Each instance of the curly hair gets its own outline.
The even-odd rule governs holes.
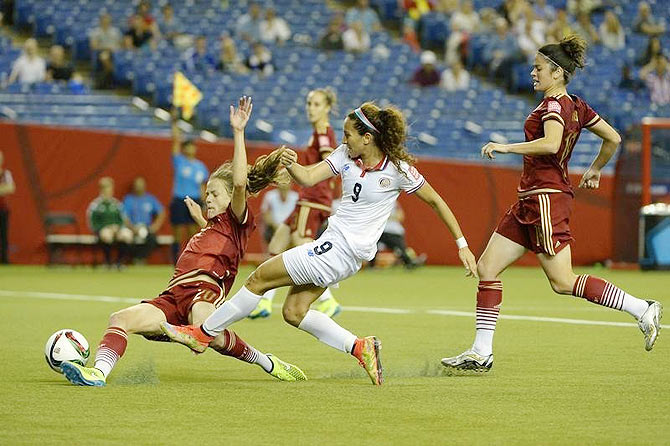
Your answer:
[[[552,71],[559,67],[564,70],[564,82],[566,86],[574,75],[577,68],[584,68],[586,62],[585,55],[587,47],[587,42],[580,36],[576,34],[570,34],[562,39],[558,44],[546,44],[537,51],[547,58],[554,66]]]
[[[251,195],[259,192],[270,185],[279,185],[290,184],[290,177],[286,171],[280,164],[280,157],[285,148],[283,145],[269,154],[259,156],[252,165],[247,165],[247,190]],[[232,195],[233,185],[232,161],[227,161],[216,169],[211,175],[210,179],[216,178],[222,180],[228,193]]]
[[[378,131],[375,131],[367,127],[358,117],[354,112],[349,113],[348,117],[353,123],[355,129],[361,135],[369,132],[373,137],[374,142],[396,167],[401,173],[400,162],[404,161],[411,165],[416,162],[416,158],[409,153],[404,144],[406,140],[406,121],[401,111],[396,107],[392,105],[382,109],[372,102],[367,102],[360,106],[362,112]]]

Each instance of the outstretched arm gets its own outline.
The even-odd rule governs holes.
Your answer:
[[[281,162],[286,168],[291,177],[301,186],[309,187],[335,176],[334,172],[324,160],[314,165],[305,167],[297,163],[297,153],[290,149],[285,149],[281,156]]]
[[[246,208],[247,162],[246,150],[244,136],[244,130],[249,119],[253,108],[251,97],[242,96],[239,100],[239,104],[237,109],[231,105],[230,108],[230,124],[233,129],[234,141],[234,151],[232,167],[233,181],[233,191],[230,204],[232,211],[239,222],[243,222],[245,217]]]
[[[477,270],[475,257],[469,249],[466,242],[457,220],[453,213],[448,206],[436,191],[432,187],[427,181],[423,186],[416,191],[416,196],[429,205],[430,205],[450,231],[455,240],[459,248],[458,253],[459,257],[466,269],[467,276],[472,276],[477,277]]]
[[[524,155],[538,156],[545,155],[556,154],[560,148],[564,128],[562,124],[555,120],[545,120],[543,127],[545,136],[532,141],[510,144],[502,144],[491,142],[487,143],[481,150],[481,156],[484,158],[495,159],[495,152],[504,153],[512,153]]]
[[[579,184],[579,188],[594,189],[599,188],[599,182],[602,169],[612,157],[621,141],[621,138],[617,131],[601,118],[598,123],[587,129],[600,137],[603,141],[599,153],[592,163],[590,167],[584,174]]]

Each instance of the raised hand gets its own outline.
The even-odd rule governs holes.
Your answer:
[[[483,146],[481,150],[481,154],[482,158],[496,159],[494,152],[505,153],[508,151],[506,145],[492,142],[490,142]]]
[[[190,214],[193,219],[201,228],[206,226],[207,222],[205,217],[203,215],[200,205],[191,198],[187,196],[184,200]]]
[[[599,186],[599,184],[601,173],[600,171],[592,168],[589,168],[584,174],[579,184],[579,188],[593,189],[597,189]]]
[[[244,96],[239,99],[239,104],[237,110],[232,104],[230,107],[230,122],[231,126],[234,130],[243,131],[251,115],[252,110],[253,106],[252,102],[251,97]]]

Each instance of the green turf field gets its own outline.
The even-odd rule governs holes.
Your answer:
[[[353,358],[332,349],[284,323],[277,312],[268,320],[240,322],[233,327],[245,340],[263,350],[300,365],[310,378],[306,383],[278,383],[259,368],[210,352],[196,358],[182,346],[153,343],[131,336],[127,352],[110,377],[106,389],[74,387],[47,366],[42,355],[45,341],[54,330],[71,327],[85,334],[94,351],[111,312],[129,305],[126,299],[152,297],[165,286],[172,271],[166,267],[138,267],[121,272],[85,269],[0,268],[1,359],[0,378],[0,444],[126,444],[131,445],[198,444],[409,444],[638,445],[670,443],[670,330],[662,334],[653,352],[644,352],[642,335],[636,327],[568,324],[562,321],[499,319],[493,371],[484,376],[444,376],[439,360],[471,346],[475,318],[433,313],[437,310],[473,312],[476,281],[465,279],[458,268],[425,268],[408,274],[401,270],[365,271],[341,284],[335,294],[345,308],[336,321],[360,336],[374,334],[381,338],[386,384],[376,389]],[[576,299],[554,295],[538,269],[518,268],[505,272],[502,314],[597,321],[634,322],[629,316]],[[670,273],[578,269],[607,278],[633,294],[659,299],[670,309]],[[380,308],[408,311],[382,312]]]

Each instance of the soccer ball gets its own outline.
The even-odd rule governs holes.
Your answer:
[[[45,358],[49,366],[58,373],[62,372],[60,366],[63,361],[70,361],[75,362],[81,365],[85,365],[90,353],[88,342],[82,334],[74,330],[68,329],[62,329],[51,335],[46,344],[45,349]]]

